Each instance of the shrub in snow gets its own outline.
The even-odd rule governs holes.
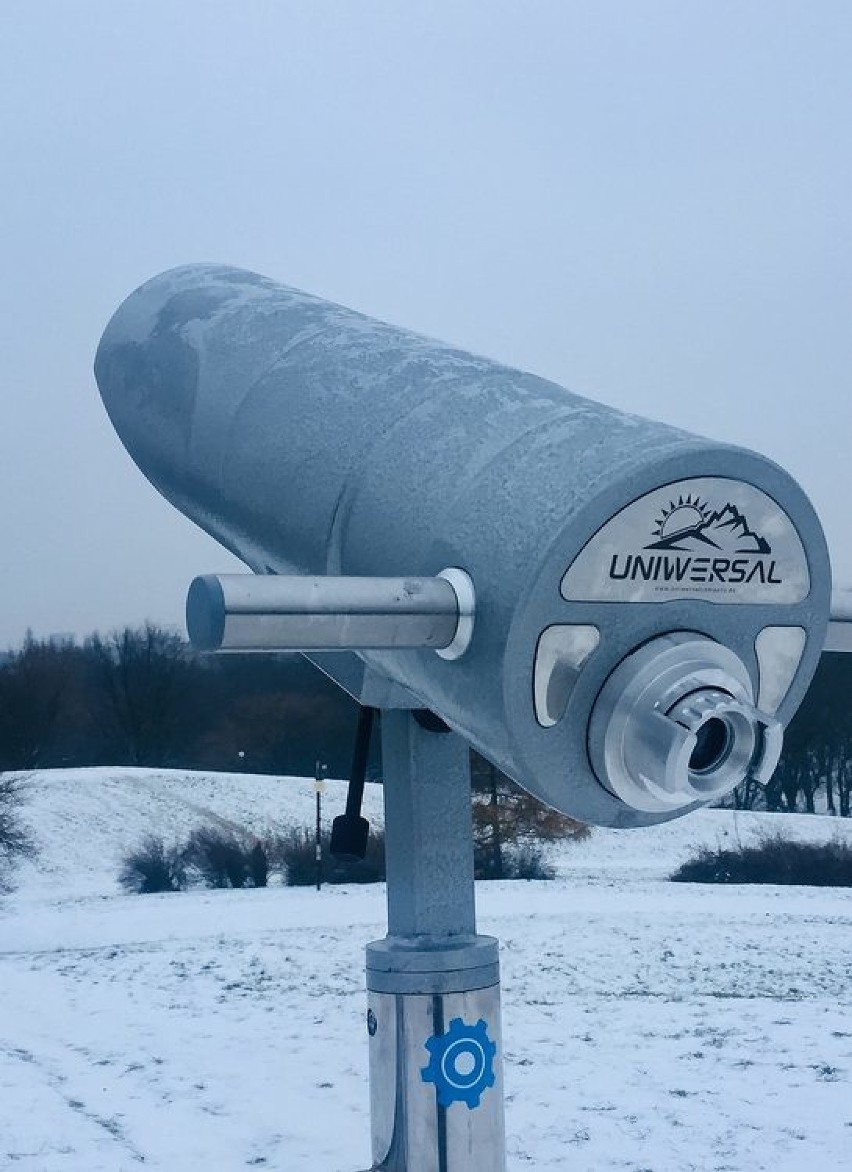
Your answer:
[[[551,880],[555,878],[555,869],[551,863],[547,861],[543,852],[540,848],[532,843],[521,843],[510,852],[509,865],[509,874],[505,877],[520,880]]]
[[[525,841],[509,846],[504,845],[497,856],[489,844],[481,845],[477,843],[474,849],[474,864],[475,878],[479,880],[505,879],[520,880],[552,880],[555,876],[555,868],[546,860],[543,850],[533,841]]]
[[[338,859],[330,854],[330,836],[322,835],[323,882],[331,884],[356,883],[362,884],[383,881],[385,877],[384,832],[370,832],[365,860]],[[292,886],[314,885],[317,875],[315,840],[315,831],[302,828],[293,830],[287,835],[276,840],[274,850],[275,858],[283,873],[286,884]]]
[[[233,833],[207,827],[202,827],[192,833],[183,847],[166,848],[161,838],[150,836],[125,859],[118,879],[126,890],[141,894],[153,892],[185,890],[191,880],[217,888],[266,887],[271,867],[267,847],[259,840],[252,840],[250,844]]]
[[[119,875],[119,882],[126,891],[139,894],[183,891],[187,884],[186,867],[182,851],[175,847],[166,847],[161,837],[149,836],[140,846],[125,857]]]
[[[217,888],[241,888],[249,886],[265,886],[268,874],[266,853],[261,843],[256,841],[250,846],[233,832],[204,827],[193,832],[184,851],[184,858],[187,866],[196,872],[207,886]]]
[[[822,844],[792,841],[779,834],[775,834],[754,845],[734,848],[703,848],[691,859],[680,866],[670,879],[680,882],[788,884],[822,886],[852,886],[852,844],[837,840]]]
[[[258,839],[249,852],[248,857],[249,878],[252,886],[257,887],[267,887],[270,869],[269,859],[265,845]]]
[[[553,879],[555,874],[554,868],[546,861],[543,852],[535,842],[524,842],[503,848],[500,857],[500,872],[496,874],[492,871],[493,854],[487,850],[475,850],[475,872],[477,878],[538,879]],[[317,876],[315,830],[301,827],[275,840],[270,849],[276,869],[280,869],[288,886],[313,886]],[[364,860],[337,858],[331,855],[329,836],[322,835],[323,882],[331,884],[379,882],[385,880],[384,836],[382,832],[371,832],[368,842],[367,854]]]

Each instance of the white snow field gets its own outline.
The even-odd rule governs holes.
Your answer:
[[[370,1164],[363,946],[385,931],[384,887],[219,891],[143,896],[123,895],[115,882],[121,853],[150,832],[178,838],[204,820],[262,828],[313,821],[313,782],[294,779],[104,769],[40,773],[30,778],[27,816],[42,846],[39,861],[19,870],[17,891],[0,900],[0,1168],[14,1172],[228,1172],[249,1167],[294,1172],[357,1172]],[[827,818],[747,815],[708,810],[653,830],[595,833],[587,843],[555,849],[561,877],[551,883],[481,883],[478,893],[480,929],[501,937],[509,1167],[587,1172],[838,1172],[852,1168],[852,890],[775,887],[708,887],[667,883],[666,876],[695,844],[755,837],[768,826],[805,838],[852,837],[852,827]],[[324,804],[329,819],[343,807],[343,786],[330,782]],[[380,818],[380,792],[370,786],[367,816]]]

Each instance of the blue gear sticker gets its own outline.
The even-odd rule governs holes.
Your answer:
[[[452,1018],[447,1033],[430,1037],[424,1044],[430,1055],[429,1064],[420,1071],[424,1082],[435,1083],[439,1105],[446,1108],[455,1102],[464,1101],[470,1110],[479,1107],[481,1094],[495,1083],[493,1061],[498,1047],[488,1038],[486,1022],[480,1018],[474,1026],[465,1025],[462,1018]]]

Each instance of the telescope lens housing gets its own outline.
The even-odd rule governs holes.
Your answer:
[[[750,678],[744,664],[731,650],[699,634],[677,633],[653,639],[623,660],[605,682],[592,711],[589,727],[589,754],[600,783],[629,806],[642,812],[673,812],[724,795],[751,774],[761,779],[772,772],[781,753],[782,731],[779,721],[756,708]]]

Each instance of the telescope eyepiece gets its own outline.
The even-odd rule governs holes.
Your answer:
[[[722,717],[712,716],[696,729],[696,743],[688,762],[689,772],[702,773],[711,772],[719,767],[728,756],[732,745],[732,734],[729,722]]]
[[[605,683],[592,710],[589,726],[589,753],[597,776],[605,787],[633,809],[645,812],[674,812],[724,795],[750,775],[761,780],[772,772],[780,755],[783,734],[779,721],[756,708],[750,679],[744,664],[731,650],[702,635],[687,633],[675,633],[654,639],[623,659]]]

